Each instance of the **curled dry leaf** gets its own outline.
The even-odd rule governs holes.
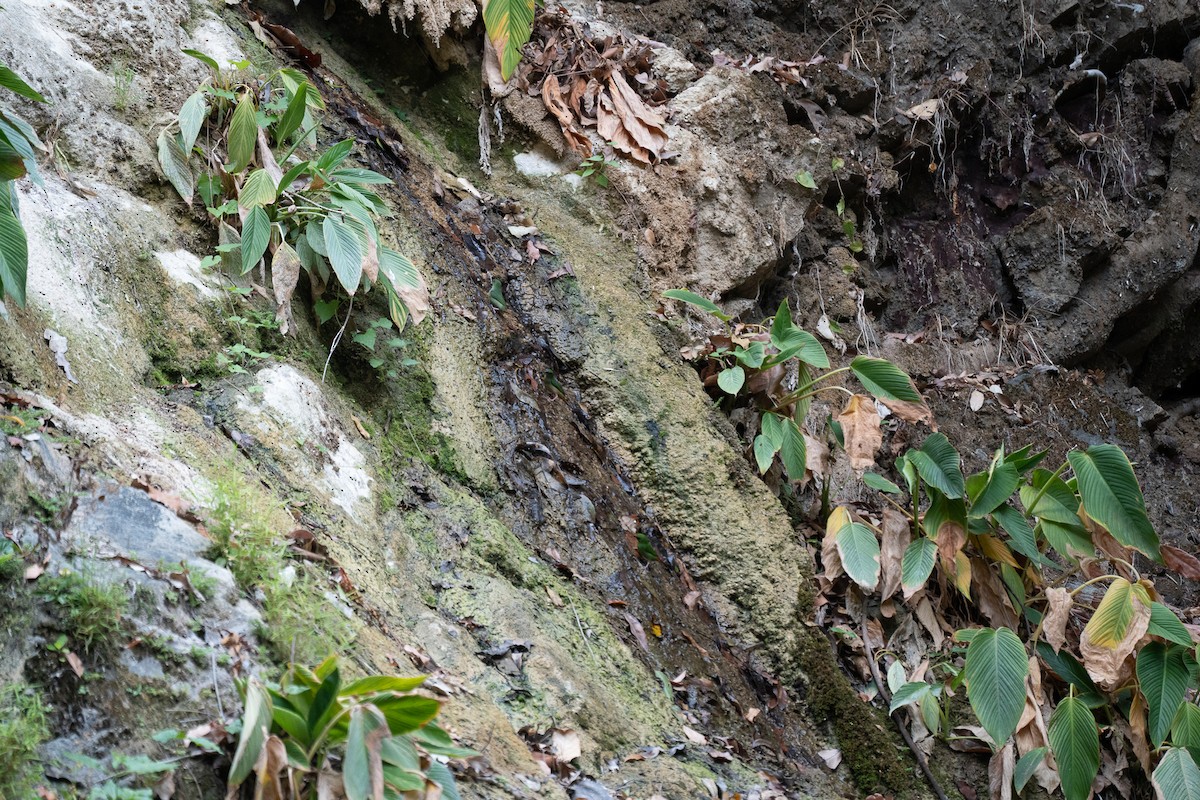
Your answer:
[[[974,558],[970,560],[972,565],[972,582],[975,602],[994,627],[1007,627],[1012,630],[1019,630],[1019,619],[1011,604],[1006,590],[1001,581],[999,571],[990,567],[983,559]]]
[[[932,430],[936,431],[937,427],[931,410],[924,402],[918,403],[887,398],[880,398],[879,402],[901,419],[910,423],[923,423],[929,426]]]
[[[543,83],[541,96],[545,106],[558,121],[568,145],[571,149],[585,157],[592,155],[592,147],[589,139],[577,126],[571,110],[563,99],[557,78],[549,74]]]
[[[611,142],[614,148],[626,153],[636,160],[648,164],[660,158],[668,142],[664,119],[641,100],[628,84],[622,74],[614,71],[609,76],[607,84],[609,93],[600,95],[597,107],[597,130],[604,139]]]
[[[874,468],[875,464],[875,454],[882,443],[882,434],[879,424],[879,416],[872,397],[856,394],[851,397],[846,406],[836,418],[842,427],[845,446],[852,468],[858,471]]]
[[[1043,623],[1043,633],[1047,642],[1053,649],[1057,653],[1065,643],[1066,629],[1073,604],[1073,598],[1070,592],[1063,588],[1053,587],[1046,590],[1046,596],[1048,603],[1048,608]]]
[[[1151,756],[1147,720],[1147,707],[1141,691],[1134,693],[1129,712],[1130,740],[1133,746],[1135,755],[1145,772],[1150,774]]]
[[[682,726],[683,731],[688,740],[693,743],[702,746],[707,744],[707,739],[702,734],[687,726]]]
[[[1013,777],[1015,766],[1015,755],[1012,741],[1008,741],[1004,747],[994,753],[989,763],[989,790],[990,800],[1012,800]]]
[[[644,628],[640,621],[630,613],[624,611],[624,616],[632,634],[639,645],[646,653],[650,652],[647,639]]]
[[[294,249],[284,241],[279,244],[272,259],[271,268],[272,287],[276,304],[276,320],[279,324],[281,333],[286,335],[292,328],[291,300],[298,283],[300,271],[302,266],[298,255]]]
[[[911,540],[911,532],[908,517],[890,506],[883,508],[881,531],[881,598],[886,599],[891,597],[901,585],[901,566],[903,555]]]
[[[824,478],[830,474],[830,454],[829,449],[824,440],[811,437],[806,433],[802,433],[805,444],[806,462],[807,471],[813,475]]]
[[[971,392],[969,399],[969,407],[972,412],[978,412],[982,407],[984,403],[985,397],[983,393],[977,389],[976,389]]]
[[[840,750],[835,748],[820,750],[817,754],[830,770],[836,770],[842,761],[842,754]]]
[[[1177,547],[1169,545],[1162,545],[1161,550],[1166,566],[1186,578],[1194,580],[1200,580],[1200,560],[1191,554]]]
[[[582,752],[581,738],[576,731],[569,729],[559,729],[555,728],[548,731],[551,735],[550,749],[559,762],[569,762],[581,756]]]

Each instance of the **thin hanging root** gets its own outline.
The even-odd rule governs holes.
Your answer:
[[[489,111],[486,101],[481,107],[478,125],[478,140],[480,153],[479,158],[479,165],[482,171],[486,176],[491,177],[492,171],[490,160],[491,143]]]
[[[916,745],[907,729],[900,720],[889,715],[917,762],[935,796],[940,800],[949,800],[932,772],[924,755]],[[867,660],[880,695],[889,706],[891,701],[890,693],[881,675],[869,642],[867,621],[865,613],[862,620],[862,639]]]

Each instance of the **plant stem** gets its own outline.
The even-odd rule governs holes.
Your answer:
[[[1069,466],[1069,462],[1064,462],[1044,483],[1025,512],[1026,519],[1030,519],[1033,515],[1033,509],[1036,508],[1042,498],[1045,494],[1052,480],[1059,477],[1064,470]]]
[[[777,408],[789,405],[799,400],[811,395],[806,394],[812,387],[818,383],[836,375],[850,371],[850,366],[837,369],[831,370],[801,386],[784,396],[779,402],[776,407]]]

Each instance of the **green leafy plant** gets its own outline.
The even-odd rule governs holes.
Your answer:
[[[701,378],[706,387],[731,403],[747,397],[760,412],[759,429],[752,446],[754,458],[760,473],[766,473],[778,457],[791,480],[798,481],[804,477],[807,459],[804,424],[813,397],[824,391],[840,392],[848,396],[848,403],[838,418],[842,441],[855,459],[860,457],[863,444],[880,425],[874,403],[877,398],[899,414],[919,420],[930,414],[909,376],[893,364],[883,359],[859,355],[843,368],[833,369],[823,345],[812,335],[794,324],[786,299],[773,318],[759,325],[736,323],[710,300],[685,290],[667,290],[662,296],[685,302],[720,319],[726,331],[712,336],[696,356],[702,361]],[[851,373],[871,396],[856,394],[843,387],[825,382]],[[788,390],[783,387],[790,370],[794,370],[797,388]],[[863,538],[855,528],[852,537]]]
[[[210,78],[185,101],[176,119],[158,137],[159,162],[167,179],[189,206],[198,195],[219,233],[219,264],[230,273],[240,276],[269,261],[280,329],[285,335],[291,328],[290,304],[301,270],[308,275],[315,303],[327,293],[351,297],[376,285],[385,293],[390,314],[401,330],[411,314],[418,323],[424,312],[427,292],[417,269],[407,257],[382,243],[377,221],[391,213],[374,189],[393,182],[377,172],[347,164],[354,142],[346,139],[322,150],[316,145],[317,115],[325,106],[316,88],[297,70],[286,68],[259,80],[239,70],[221,70],[214,59],[194,51],[185,51],[210,66]]]
[[[439,701],[413,693],[425,679],[376,675],[344,682],[337,659],[332,656],[313,669],[291,663],[278,684],[265,684],[253,679],[241,685],[245,710],[241,723],[241,732],[228,777],[231,790],[253,777],[258,794],[296,800],[309,798],[343,796],[349,800],[432,796],[457,797],[454,778],[441,758],[470,757],[476,753],[456,746],[447,733],[432,723],[440,708]]]
[[[845,160],[839,157],[834,157],[831,161],[831,173],[838,187],[839,197],[836,209],[849,250],[854,253],[859,253],[865,248],[858,234],[855,219],[847,211],[845,194],[838,173],[845,167]],[[803,187],[815,191],[818,187],[811,171],[803,170],[794,174],[793,179]]]
[[[610,182],[607,173],[608,168],[617,166],[618,162],[602,153],[596,153],[582,160],[579,167],[574,173],[584,178],[592,177],[596,184],[601,187],[608,187]]]
[[[29,124],[4,105],[0,103],[0,298],[9,297],[19,305],[24,305],[26,298],[26,279],[28,264],[28,246],[25,233],[20,220],[18,199],[14,184],[16,180],[27,175],[37,183],[41,182],[36,166],[35,151],[46,152],[46,148]],[[45,98],[32,88],[7,66],[0,62],[0,86],[30,100],[45,103]]]
[[[30,784],[36,773],[34,766],[38,749],[49,737],[49,730],[46,707],[39,693],[30,687],[20,683],[8,683],[0,686],[0,800],[17,800],[31,796]]]
[[[49,602],[59,608],[62,628],[66,634],[86,651],[92,651],[112,644],[121,630],[122,620],[128,606],[128,598],[123,587],[118,584],[105,583],[90,576],[74,571],[41,580],[39,590]]]
[[[1129,751],[1143,754],[1142,766],[1153,773],[1154,785],[1172,787],[1159,797],[1186,797],[1200,747],[1200,709],[1193,700],[1200,689],[1200,665],[1193,636],[1134,565],[1142,557],[1200,577],[1200,560],[1160,542],[1150,522],[1133,467],[1120,449],[1107,443],[1069,452],[1057,470],[1038,468],[1047,452],[997,450],[986,470],[965,477],[959,454],[943,434],[934,432],[894,463],[902,485],[870,472],[863,479],[887,501],[881,525],[872,525],[847,506],[838,506],[828,518],[824,552],[840,554],[840,564],[826,563],[825,577],[836,581],[843,572],[862,590],[887,603],[897,591],[907,600],[948,592],[958,596],[956,604],[940,603],[948,616],[955,604],[967,611],[943,621],[961,627],[955,639],[966,644],[965,667],[939,685],[925,679],[899,682],[889,711],[911,708],[931,731],[949,733],[948,709],[930,710],[956,688],[965,686],[969,704],[996,753],[1015,743],[1020,755],[1011,778],[1019,791],[1035,773],[1058,778],[1066,800],[1087,800],[1103,759],[1116,757],[1100,740],[1101,725],[1128,742]],[[1046,720],[1040,716],[1043,702],[1055,708]]]
[[[384,316],[370,321],[366,329],[354,334],[352,340],[370,353],[368,363],[381,379],[394,379],[398,377],[401,369],[414,366],[420,362],[403,354],[410,341],[401,337],[392,335],[393,322]]]

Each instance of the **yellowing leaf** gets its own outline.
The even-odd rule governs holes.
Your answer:
[[[511,77],[521,57],[521,48],[528,41],[532,31],[535,7],[535,0],[483,0],[483,19],[489,37],[499,56],[502,77],[506,82]]]
[[[1096,683],[1107,689],[1113,689],[1123,678],[1125,660],[1148,629],[1151,615],[1151,603],[1144,587],[1131,585],[1128,581],[1119,578],[1114,580],[1081,636],[1080,651],[1086,670]]]

